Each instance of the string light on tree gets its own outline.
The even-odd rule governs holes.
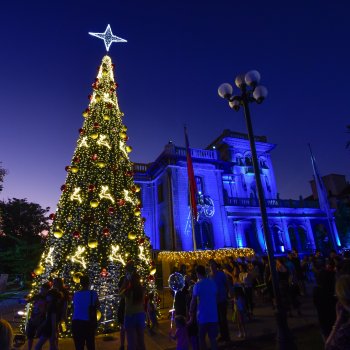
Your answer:
[[[56,277],[62,277],[71,293],[78,290],[80,278],[83,274],[88,274],[92,284],[101,298],[101,318],[97,332],[117,331],[116,319],[119,302],[118,289],[118,282],[125,273],[127,259],[137,261],[136,269],[148,292],[157,295],[154,279],[149,280],[151,255],[140,216],[140,210],[136,196],[137,187],[134,182],[131,162],[128,156],[131,147],[124,144],[128,139],[126,133],[127,129],[122,120],[123,114],[119,108],[112,62],[110,56],[104,56],[100,65],[96,78],[92,84],[92,91],[89,98],[89,104],[84,111],[76,148],[73,153],[72,163],[66,167],[67,173],[66,181],[61,187],[61,194],[55,215],[52,218],[52,226],[46,240],[44,251],[33,275],[32,295],[36,294],[42,284]],[[68,315],[67,330],[62,336],[71,336],[71,315]],[[138,246],[142,246],[141,252]]]

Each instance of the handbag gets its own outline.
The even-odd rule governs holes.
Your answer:
[[[95,330],[97,327],[97,310],[96,305],[93,304],[93,294],[91,290],[90,292],[90,297],[89,314],[89,320],[91,325]]]

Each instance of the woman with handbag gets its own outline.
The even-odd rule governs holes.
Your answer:
[[[97,326],[96,315],[96,311],[100,304],[98,298],[96,291],[90,290],[90,282],[88,276],[82,276],[80,279],[80,283],[83,288],[79,291],[75,292],[73,298],[73,303],[72,332],[76,350],[84,350],[85,344],[88,350],[95,350],[95,331]]]

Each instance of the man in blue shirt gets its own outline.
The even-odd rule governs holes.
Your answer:
[[[229,342],[230,340],[227,317],[228,297],[228,285],[227,278],[224,272],[218,269],[218,265],[214,259],[210,259],[209,263],[211,271],[211,279],[215,282],[218,292],[217,298],[218,320],[220,332],[220,336],[219,341]]]
[[[199,327],[199,334],[200,350],[206,350],[206,335],[208,334],[211,346],[211,350],[217,350],[217,343],[216,338],[218,334],[218,316],[216,300],[217,300],[217,288],[215,282],[207,277],[206,274],[205,267],[201,265],[196,266],[196,271],[198,282],[194,285],[190,309],[190,324],[195,317],[194,312],[197,306],[197,320]]]

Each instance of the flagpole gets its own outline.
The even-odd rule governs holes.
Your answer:
[[[317,169],[316,162],[309,142],[308,145],[310,152],[313,169],[314,175],[315,184],[318,196],[318,200],[320,205],[320,209],[326,213],[327,219],[329,227],[332,244],[334,249],[338,251],[340,244],[339,237],[335,225],[334,218],[329,205],[328,198],[323,181]]]
[[[196,201],[197,195],[196,181],[195,181],[193,165],[191,155],[191,150],[189,146],[189,142],[188,138],[186,125],[184,125],[184,129],[186,148],[187,167],[188,173],[188,185],[190,201],[190,207],[192,227],[192,232],[193,248],[194,252],[197,248],[195,233],[195,222],[197,219],[197,205]]]

